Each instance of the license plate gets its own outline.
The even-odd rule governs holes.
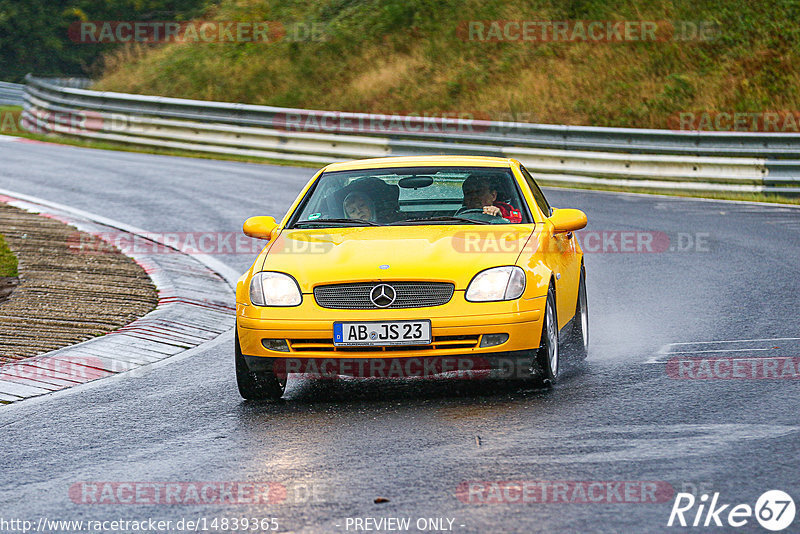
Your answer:
[[[431,323],[428,319],[423,321],[366,322],[335,322],[333,327],[334,335],[333,340],[335,346],[379,346],[402,345],[425,345],[431,343]]]

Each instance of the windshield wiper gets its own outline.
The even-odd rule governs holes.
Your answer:
[[[435,217],[418,218],[399,221],[393,224],[403,225],[401,224],[411,224],[431,222],[461,222],[471,224],[491,224],[490,222],[486,221],[477,220],[465,217],[453,216],[439,216]]]
[[[361,219],[335,218],[328,218],[324,219],[319,219],[300,221],[294,224],[292,228],[301,228],[301,225],[310,226],[314,226],[332,224],[345,224],[356,225],[377,226],[381,226],[380,224],[372,221]]]

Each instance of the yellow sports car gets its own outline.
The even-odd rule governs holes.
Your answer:
[[[586,226],[586,215],[578,210],[552,208],[529,172],[515,159],[463,156],[428,156],[373,159],[327,165],[311,179],[280,223],[266,216],[248,218],[243,227],[245,235],[269,240],[249,270],[238,281],[236,293],[236,373],[240,394],[247,399],[274,399],[283,396],[288,374],[301,373],[329,376],[421,376],[486,368],[513,370],[513,375],[549,383],[559,375],[560,352],[584,359],[588,346],[588,315],[583,254],[573,232]]]

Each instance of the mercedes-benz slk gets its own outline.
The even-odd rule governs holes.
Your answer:
[[[392,360],[405,373],[414,377],[433,369],[438,372],[467,369],[475,362],[516,361],[515,374],[550,383],[557,378],[564,349],[584,358],[588,347],[588,313],[583,255],[574,232],[586,226],[586,217],[580,210],[552,208],[530,173],[515,159],[460,156],[427,156],[372,159],[327,165],[313,176],[280,222],[269,216],[254,216],[244,222],[244,234],[268,241],[250,269],[239,279],[236,292],[236,373],[240,394],[247,399],[280,398],[284,393],[287,375],[309,371],[360,376],[377,368],[372,362]],[[432,361],[454,361],[454,365],[426,365]]]

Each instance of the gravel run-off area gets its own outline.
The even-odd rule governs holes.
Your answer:
[[[143,268],[130,258],[107,247],[83,247],[82,244],[94,242],[96,238],[52,218],[32,213],[0,203],[0,229],[10,249],[18,258],[19,281],[8,299],[0,304],[0,364],[40,354],[105,334],[130,323],[154,309],[158,301],[156,289]]]

